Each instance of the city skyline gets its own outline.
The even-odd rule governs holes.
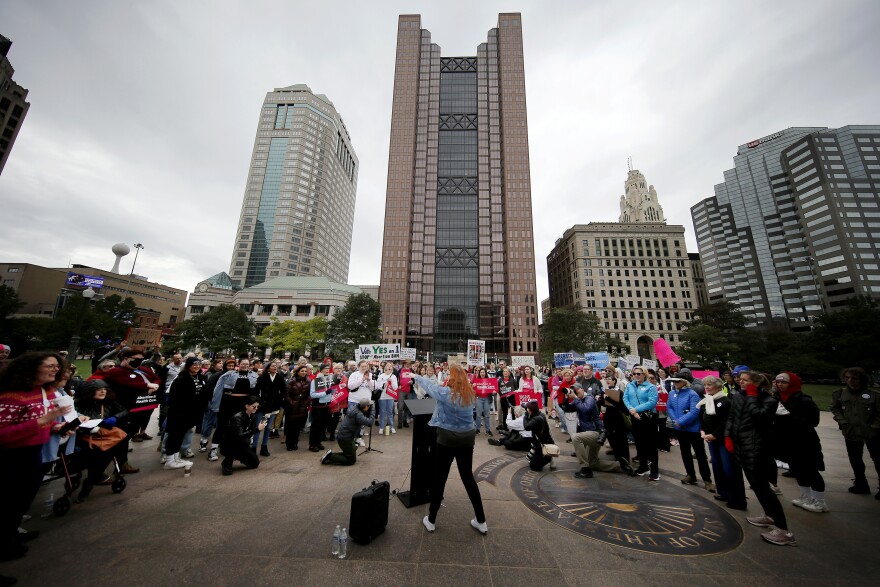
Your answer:
[[[565,224],[616,221],[620,179],[629,156],[662,190],[666,221],[685,225],[689,251],[697,247],[688,209],[713,193],[737,146],[783,128],[808,124],[832,127],[871,123],[879,81],[872,75],[871,56],[880,52],[872,27],[880,8],[873,2],[847,2],[825,6],[788,2],[712,7],[696,3],[667,6],[640,4],[588,6],[560,1],[549,8],[493,3],[413,6],[404,2],[365,7],[352,3],[341,10],[295,3],[221,6],[205,19],[202,4],[155,3],[148,9],[94,2],[91,10],[50,2],[18,3],[0,6],[1,34],[13,40],[16,81],[29,89],[30,112],[0,181],[0,200],[12,222],[0,238],[3,260],[59,266],[67,262],[110,267],[109,245],[117,241],[145,243],[137,272],[188,290],[205,277],[227,269],[252,147],[253,115],[268,88],[304,83],[330,97],[345,119],[361,162],[349,283],[376,283],[380,271],[382,210],[385,196],[395,35],[398,14],[419,11],[447,55],[466,54],[499,12],[522,11],[531,154],[535,257],[545,258]],[[291,19],[334,23],[285,33]],[[547,274],[538,270],[538,300],[547,297]],[[466,7],[468,19],[453,16]]]

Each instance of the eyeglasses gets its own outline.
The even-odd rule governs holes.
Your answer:
[[[643,375],[646,373],[642,372],[632,372],[633,375]]]

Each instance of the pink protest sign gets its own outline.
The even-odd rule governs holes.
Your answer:
[[[655,340],[653,344],[655,353],[657,359],[663,367],[666,367],[673,364],[679,363],[681,359],[671,348],[666,340],[661,338]]]
[[[692,374],[695,379],[702,379],[703,377],[710,376],[719,377],[719,371],[703,370],[692,370]]]

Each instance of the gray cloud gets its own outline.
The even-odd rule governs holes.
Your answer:
[[[79,1],[7,2],[0,5],[1,32],[15,41],[10,56],[19,82],[30,90],[31,109],[0,181],[0,196],[7,227],[0,236],[2,259],[62,266],[71,261],[109,268],[113,242],[145,243],[136,272],[188,290],[200,279],[227,268],[263,95],[272,88],[303,82],[332,99],[349,128],[360,162],[355,238],[349,283],[378,283],[380,261],[397,15],[417,11],[445,55],[473,55],[501,11],[523,11],[536,253],[539,295],[547,297],[545,258],[556,239],[573,223],[616,220],[629,155],[656,187],[669,222],[685,225],[690,249],[696,250],[688,208],[712,193],[740,144],[792,125],[874,124],[879,83],[874,61],[880,50],[876,29],[880,5],[870,0],[826,3],[786,2],[542,2],[518,6],[496,2],[140,2]]]

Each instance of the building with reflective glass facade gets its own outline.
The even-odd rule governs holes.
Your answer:
[[[431,42],[431,33],[421,28],[420,15],[402,15],[399,19],[380,291],[384,340],[414,347],[419,351],[443,354],[463,351],[467,339],[485,339],[489,354],[535,354],[538,349],[537,309],[521,16],[516,14],[499,14],[498,27],[489,31],[487,41],[478,46],[476,56],[443,57],[439,46]]]
[[[880,296],[880,160],[880,126],[848,126],[837,129],[817,128],[790,128],[739,146],[734,168],[724,173],[725,182],[715,186],[715,196],[699,203],[691,209],[703,265],[709,302],[727,300],[737,305],[752,325],[777,323],[789,325],[793,330],[808,330],[811,316],[842,306],[854,295]]]
[[[307,85],[295,85],[268,92],[262,107],[229,274],[235,287],[249,287],[274,278],[289,276],[322,276],[339,283],[347,283],[350,256],[358,170],[358,161],[343,120],[327,96],[313,93]]]

